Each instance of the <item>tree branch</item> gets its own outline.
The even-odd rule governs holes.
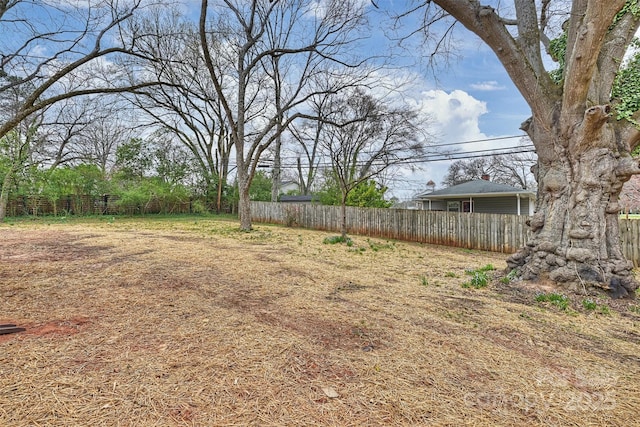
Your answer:
[[[521,44],[514,39],[499,16],[492,7],[483,6],[477,1],[432,0],[471,31],[478,35],[495,53],[514,83],[533,111],[534,115],[547,116],[553,109],[554,102],[557,98],[555,85],[553,85],[547,73],[543,71],[541,64],[532,64],[530,58],[535,56],[528,55],[522,49]],[[532,24],[522,24],[527,29],[531,28]],[[527,19],[532,19],[531,15],[525,15]]]
[[[622,8],[626,0],[612,0],[605,2],[598,0],[575,0],[572,12],[568,33],[567,50],[562,113],[560,118],[562,132],[566,137],[572,130],[574,124],[580,120],[583,114],[592,78],[598,62],[598,57],[593,55],[592,52],[600,52],[609,28],[615,16]]]

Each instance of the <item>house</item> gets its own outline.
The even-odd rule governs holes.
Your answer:
[[[289,194],[297,192],[300,190],[299,184],[297,181],[291,180],[285,180],[281,182],[280,181],[279,192],[281,194]]]
[[[419,194],[416,199],[424,210],[432,210],[456,212],[493,213],[523,215],[533,215],[534,211],[536,195],[534,191],[521,189],[507,185],[492,182],[486,179],[470,181],[439,190],[431,191]]]

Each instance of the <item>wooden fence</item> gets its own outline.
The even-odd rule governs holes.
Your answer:
[[[348,207],[346,212],[348,233],[375,237],[444,245],[507,253],[513,253],[526,243],[529,231],[526,221],[529,217],[516,215],[444,212],[417,210],[366,208]],[[340,207],[311,204],[252,202],[251,209],[253,221],[300,226],[306,228],[338,232],[340,228]],[[632,220],[620,219],[620,231],[623,254],[638,267],[640,263],[640,220]]]
[[[500,252],[513,253],[526,242],[528,229],[525,223],[527,216],[500,214],[442,212],[417,210],[346,207],[347,225],[349,233],[375,237],[445,245]],[[307,228],[337,232],[340,228],[340,207],[310,204],[273,203],[265,202],[252,202],[251,211],[253,220],[257,222],[266,222],[299,226]]]

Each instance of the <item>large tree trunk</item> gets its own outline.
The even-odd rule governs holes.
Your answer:
[[[347,234],[347,227],[346,210],[347,198],[347,194],[343,194],[342,197],[341,204],[341,208],[340,227],[341,237],[346,240]]]
[[[249,191],[250,187],[249,176],[243,165],[242,169],[239,163],[238,168],[238,191],[239,195],[238,208],[238,212],[241,230],[246,231],[251,231],[252,227],[250,199]]]
[[[8,202],[9,194],[10,190],[9,190],[13,176],[15,172],[15,165],[12,165],[7,171],[4,177],[0,191],[0,222],[4,222],[6,217]]]
[[[282,142],[280,136],[278,136],[275,141],[274,154],[274,160],[272,174],[272,181],[271,202],[278,202],[281,184],[281,146]]]
[[[618,217],[620,209],[618,198],[624,182],[639,171],[638,161],[631,159],[628,146],[621,142],[612,124],[608,122],[608,106],[597,106],[587,110],[583,120],[575,126],[570,135],[560,136],[556,123],[536,125],[534,120],[523,125],[538,149],[539,160],[536,173],[539,185],[536,212],[530,222],[532,234],[525,247],[509,258],[507,262],[510,269],[515,269],[524,280],[540,280],[549,279],[566,287],[572,292],[587,293],[604,290],[616,297],[633,296],[638,285],[632,274],[633,265],[623,257],[619,235]]]

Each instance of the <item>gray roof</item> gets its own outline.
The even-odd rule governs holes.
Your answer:
[[[507,196],[517,195],[517,194],[535,197],[535,193],[530,190],[526,190],[485,180],[474,180],[431,192],[423,193],[417,196],[418,199],[440,199],[449,198],[472,197]]]
[[[289,203],[309,203],[315,201],[316,201],[316,197],[312,195],[282,195],[278,198],[280,202]]]

